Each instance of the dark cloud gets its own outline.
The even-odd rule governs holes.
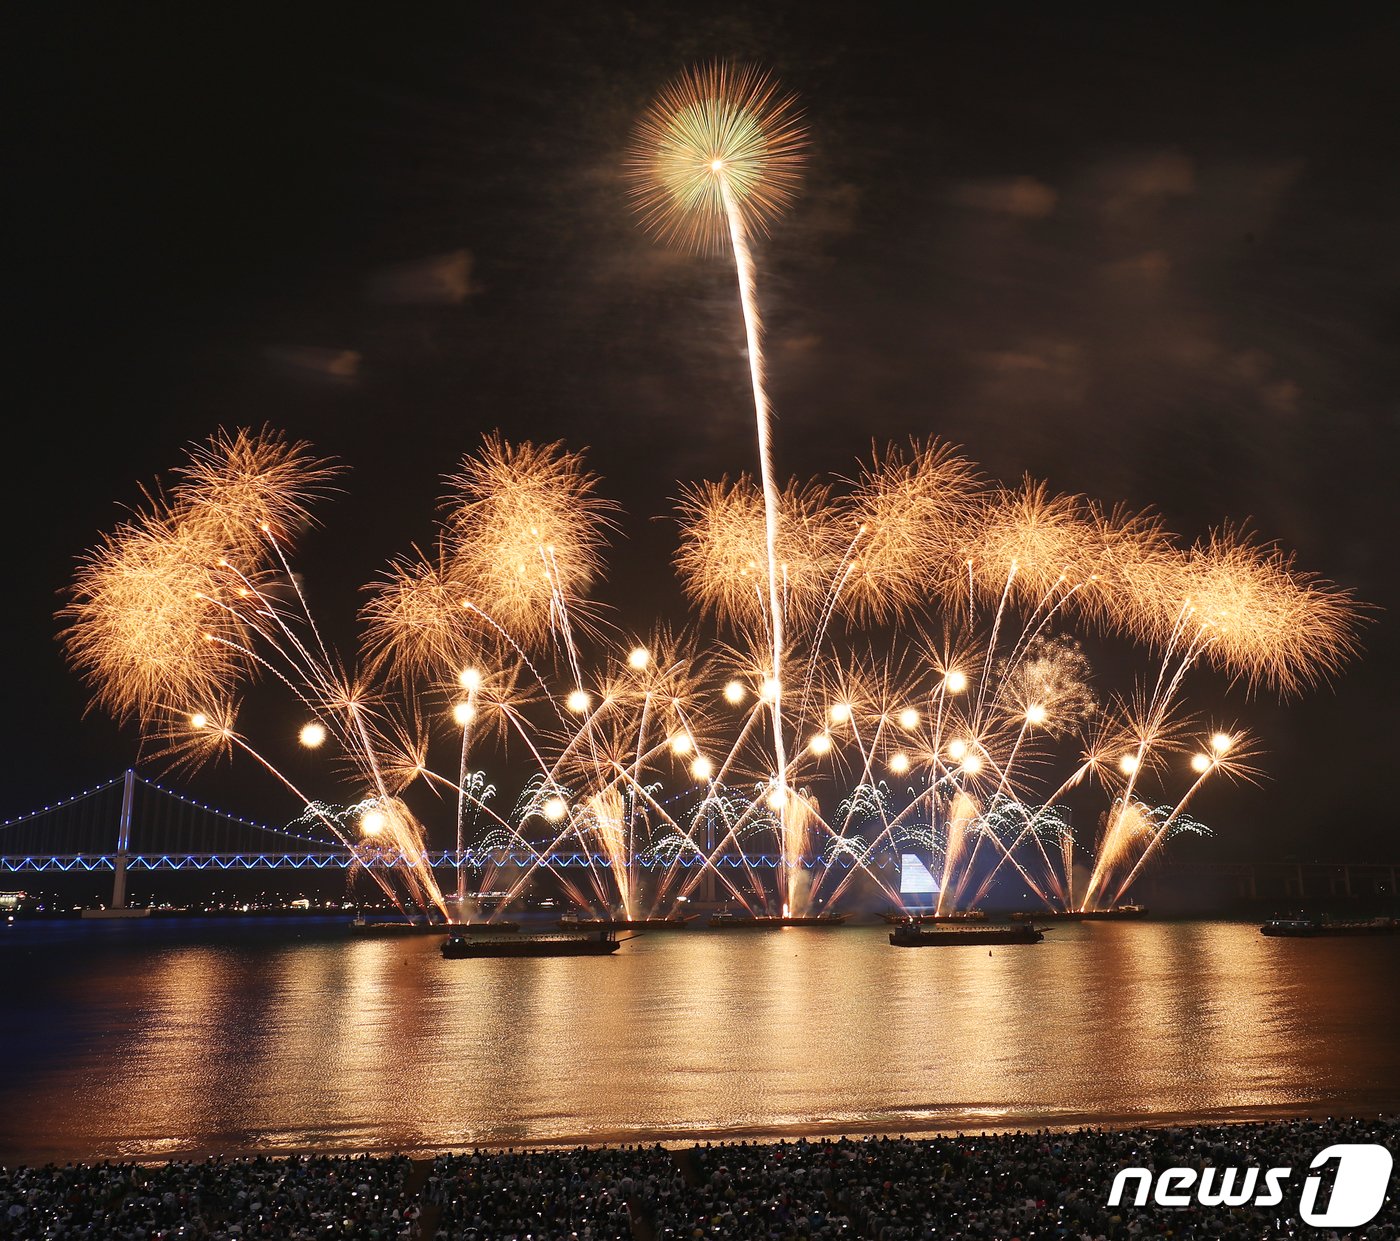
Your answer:
[[[458,305],[468,297],[481,291],[473,280],[473,259],[469,250],[459,249],[447,254],[392,265],[372,274],[367,281],[367,292],[372,299],[392,304],[443,305]]]
[[[337,380],[348,380],[357,376],[362,358],[357,350],[307,346],[270,346],[264,351],[268,360],[278,367]]]
[[[1053,188],[1030,176],[1016,176],[963,182],[951,186],[950,199],[959,205],[973,209],[1001,213],[1031,219],[1043,218],[1054,210],[1058,196]]]

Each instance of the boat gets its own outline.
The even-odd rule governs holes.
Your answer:
[[[881,913],[882,920],[894,925],[903,925],[911,921],[921,925],[928,924],[977,922],[985,922],[987,916],[985,911],[980,909],[953,911],[942,914],[928,912],[916,913],[901,911],[889,911]]]
[[[367,920],[362,916],[358,916],[349,923],[350,931],[355,934],[382,936],[441,933],[448,928],[448,924],[441,922],[402,920]]]
[[[1145,917],[1148,911],[1146,905],[1124,904],[1105,909],[1091,910],[1049,911],[1014,911],[1009,917],[1014,921],[1091,921],[1132,919]]]
[[[829,927],[843,925],[850,915],[826,913],[815,915],[788,916],[784,915],[742,915],[719,911],[710,917],[708,926],[713,929],[749,929],[756,928],[767,929],[787,927]]]
[[[1262,935],[1274,937],[1368,936],[1400,934],[1400,918],[1381,917],[1363,921],[1333,921],[1325,917],[1312,918],[1272,919],[1260,927]]]
[[[445,931],[469,935],[505,933],[513,933],[520,931],[520,923],[511,921],[503,921],[492,923],[459,923],[380,921],[367,921],[358,919],[349,923],[352,933],[377,936],[428,934],[440,934]]]
[[[589,918],[572,915],[566,915],[558,920],[557,924],[560,929],[585,931],[620,930],[683,930],[697,918],[697,914],[657,918],[617,919]]]
[[[1031,924],[973,927],[924,926],[911,922],[897,927],[889,933],[889,943],[898,947],[993,945],[998,944],[1025,944],[1041,942],[1045,933]]]
[[[448,959],[506,957],[597,956],[615,953],[623,942],[613,932],[604,930],[595,935],[557,934],[536,934],[489,937],[460,934],[455,931],[444,939],[441,950],[443,957]]]

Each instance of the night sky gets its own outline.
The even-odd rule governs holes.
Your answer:
[[[800,96],[813,140],[798,202],[759,248],[780,475],[848,472],[873,439],[938,436],[1009,484],[1028,471],[1057,489],[1156,510],[1187,543],[1229,518],[1297,551],[1298,563],[1375,604],[1361,656],[1334,684],[1283,707],[1200,672],[1187,697],[1210,715],[1254,724],[1265,746],[1263,787],[1208,792],[1194,807],[1219,833],[1197,856],[1400,858],[1393,807],[1400,406],[1400,178],[1395,157],[1400,22],[1353,7],[1074,14],[1068,6],[977,6],[977,13],[811,2],[770,5],[461,5],[420,14],[381,5],[366,22],[340,8],[207,6],[138,11],[41,5],[9,14],[8,277],[13,316],[5,495],[9,569],[1,819],[110,777],[137,758],[137,737],[94,712],[63,661],[54,614],[77,557],[180,458],[185,445],[222,427],[274,425],[350,467],[297,558],[319,619],[349,647],[362,586],[393,556],[431,538],[441,479],[489,431],[582,447],[627,515],[602,595],[623,627],[683,613],[669,570],[680,484],[754,468],[753,422],[732,264],[662,249],[641,231],[628,204],[621,163],[636,117],[679,69],[713,57],[765,64]],[[194,776],[195,794],[274,823],[296,813],[276,786],[246,763]]]

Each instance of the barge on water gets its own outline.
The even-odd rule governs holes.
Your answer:
[[[614,932],[604,930],[595,935],[543,934],[514,935],[492,938],[453,933],[444,940],[441,951],[445,959],[504,957],[600,956],[615,953],[622,942]]]
[[[1022,911],[1014,912],[1010,916],[1013,921],[1097,921],[1138,919],[1146,917],[1148,910],[1146,906],[1134,904],[1125,904],[1111,907],[1106,909],[1032,912]]]
[[[897,927],[889,933],[889,944],[899,947],[993,945],[1000,944],[1027,944],[1041,942],[1045,933],[1030,923],[1020,925],[972,927],[926,926],[915,923],[907,923]]]
[[[918,925],[951,923],[955,924],[974,923],[985,923],[987,919],[986,911],[979,909],[943,913],[925,912],[914,913],[901,911],[887,911],[880,914],[881,918],[886,922],[893,925],[904,925],[912,921]]]
[[[845,914],[830,914],[788,916],[780,915],[745,915],[721,912],[711,916],[707,925],[713,929],[768,929],[788,927],[830,927],[843,925],[849,916]]]
[[[350,929],[353,934],[371,937],[451,933],[468,935],[483,934],[512,933],[520,930],[520,923],[511,921],[503,921],[491,923],[454,923],[415,921],[367,920],[358,917],[350,923]]]
[[[618,919],[590,918],[568,915],[558,919],[557,926],[563,930],[574,930],[587,932],[629,930],[683,930],[699,916],[695,914],[681,916],[652,918]]]
[[[1363,937],[1400,934],[1400,919],[1383,917],[1364,921],[1345,921],[1337,922],[1321,918],[1273,919],[1260,927],[1262,935],[1274,937],[1308,937],[1335,936]]]

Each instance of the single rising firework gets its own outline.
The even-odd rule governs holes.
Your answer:
[[[779,578],[780,500],[773,476],[770,409],[767,395],[755,271],[749,238],[766,227],[792,199],[805,140],[793,96],[782,94],[767,72],[713,63],[684,73],[660,93],[639,125],[629,162],[634,200],[648,228],[661,237],[703,251],[720,249],[726,237],[733,252],[744,320],[756,422],[764,515],[768,629],[771,649],[770,700],[775,766],[775,797],[780,807],[788,805],[785,786],[787,759],[783,728],[784,610]],[[785,845],[783,869],[791,903],[795,898],[793,856]]]

